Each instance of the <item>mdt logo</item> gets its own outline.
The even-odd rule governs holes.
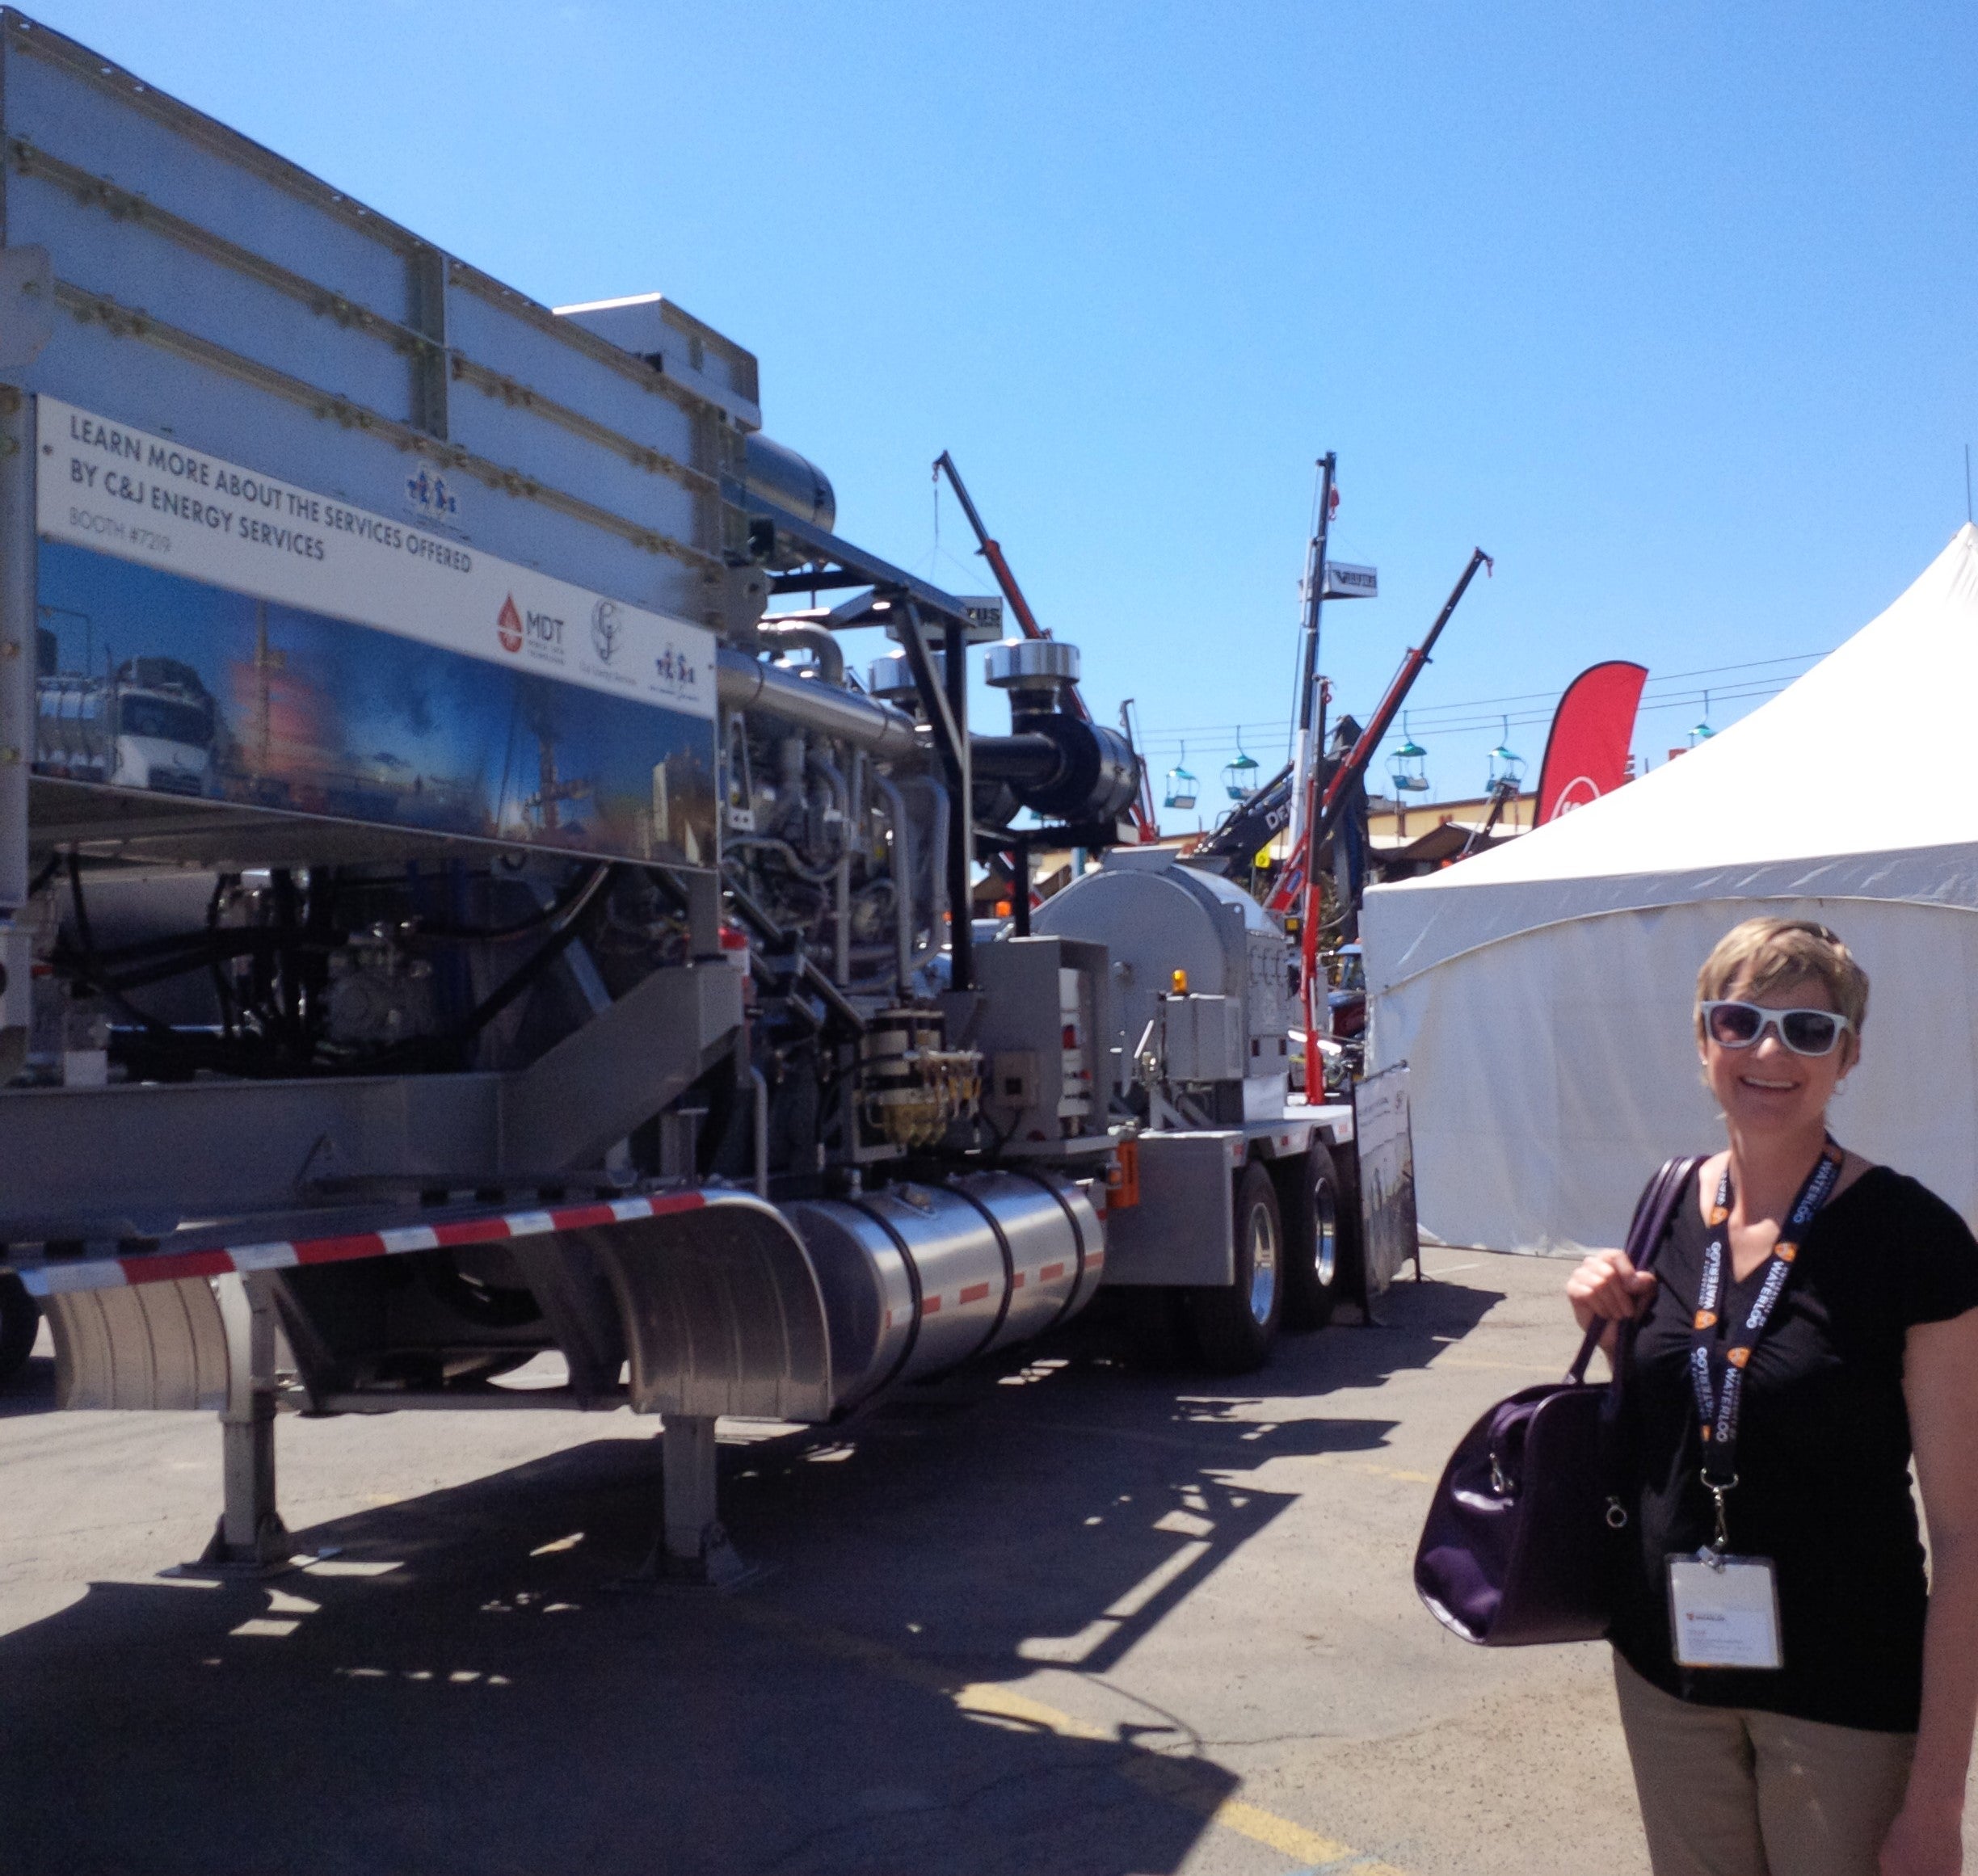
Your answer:
[[[697,681],[697,668],[692,660],[670,644],[664,654],[654,661],[657,675],[663,681],[684,686],[691,686]]]
[[[511,594],[507,596],[498,616],[497,632],[503,649],[511,654],[520,652],[526,642],[537,650],[562,651],[565,623],[561,617],[533,610],[524,614],[517,609]]]

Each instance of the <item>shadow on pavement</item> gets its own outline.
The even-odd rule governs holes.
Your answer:
[[[0,1389],[0,1418],[55,1411],[55,1364],[52,1356],[32,1356],[20,1371]]]
[[[659,1510],[659,1444],[648,1436],[604,1437],[502,1473],[297,1532],[298,1550],[337,1547],[330,1561],[259,1586],[98,1585],[61,1614],[0,1638],[0,1864],[3,1872],[583,1872],[673,1876],[1115,1876],[1176,1870],[1236,1779],[1202,1756],[1179,1722],[1090,1680],[1030,1698],[1014,1688],[1045,1667],[1100,1675],[1294,1500],[1252,1478],[1271,1459],[1377,1451],[1392,1424],[1328,1413],[1327,1395],[1427,1361],[1496,1298],[1432,1284],[1395,1300],[1387,1328],[1341,1328],[1286,1342],[1270,1369],[1235,1390],[1193,1377],[1135,1372],[1072,1337],[1022,1367],[908,1396],[851,1425],[723,1444],[724,1516],[743,1554],[774,1572],[740,1596],[616,1588],[649,1546]],[[1075,1719],[1037,1702],[1083,1703]]]
[[[40,1326],[35,1346],[24,1365],[12,1378],[0,1384],[0,1418],[52,1411],[55,1410],[56,1369],[51,1333],[44,1321]]]

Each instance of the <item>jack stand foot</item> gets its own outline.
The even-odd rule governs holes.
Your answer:
[[[220,1416],[222,1432],[223,1509],[213,1538],[200,1559],[170,1573],[190,1577],[254,1579],[283,1573],[297,1567],[289,1533],[276,1509],[275,1312],[263,1278],[230,1276],[216,1279],[216,1293],[226,1334],[229,1367],[227,1399]]]
[[[768,1573],[765,1567],[747,1565],[733,1547],[722,1527],[718,1522],[707,1527],[697,1554],[682,1556],[670,1548],[668,1538],[661,1537],[637,1570],[610,1585],[622,1591],[685,1588],[732,1593],[761,1579]]]
[[[168,1577],[234,1581],[256,1581],[282,1575],[318,1560],[314,1554],[295,1554],[289,1533],[280,1518],[271,1514],[246,1546],[229,1542],[226,1517],[223,1513],[205,1550],[196,1561],[169,1567],[159,1573]]]
[[[765,1573],[746,1564],[736,1553],[718,1517],[716,1421],[713,1416],[669,1415],[663,1424],[663,1531],[641,1568],[615,1585],[625,1589],[689,1587],[733,1592]]]

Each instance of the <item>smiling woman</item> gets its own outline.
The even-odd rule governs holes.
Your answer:
[[[1723,1876],[1950,1876],[1961,1867],[1960,1821],[1978,1690],[1978,1244],[1959,1216],[1917,1182],[1845,1150],[1828,1133],[1827,1108],[1860,1058],[1867,978],[1834,932],[1812,923],[1754,919],[1728,933],[1699,972],[1694,1026],[1704,1079],[1721,1108],[1730,1146],[1702,1165],[1693,1201],[1678,1207],[1651,1275],[1616,1251],[1599,1251],[1576,1269],[1567,1289],[1582,1327],[1604,1318],[1619,1384],[1617,1570],[1612,1630],[1622,1714],[1656,1876],[1711,1871]],[[1934,1581],[1927,1586],[1909,1477],[1913,1455],[1931,1538]]]

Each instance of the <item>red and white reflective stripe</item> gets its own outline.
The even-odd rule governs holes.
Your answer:
[[[312,1239],[274,1241],[179,1252],[166,1251],[23,1267],[18,1272],[29,1293],[40,1296],[155,1282],[352,1261],[437,1248],[465,1247],[603,1226],[704,1209],[708,1201],[699,1191],[620,1199]]]
[[[989,1282],[975,1282],[953,1291],[924,1293],[919,1306],[918,1314],[924,1318],[988,1301],[995,1287]],[[1033,1284],[1044,1285],[1063,1282],[1074,1274],[1070,1262],[1054,1262],[1033,1271],[1014,1270],[1009,1286],[1013,1293]],[[886,1325],[890,1328],[912,1319],[916,1312],[911,1307],[888,1308]],[[1084,1265],[1088,1272],[1103,1264],[1103,1251],[1088,1251]]]

